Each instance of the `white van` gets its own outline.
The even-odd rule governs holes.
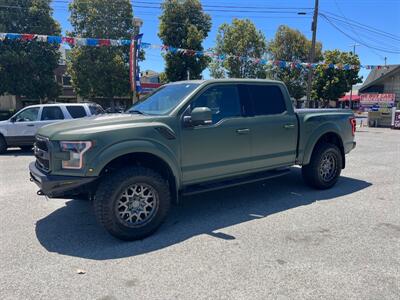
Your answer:
[[[104,111],[100,105],[93,103],[59,103],[55,104],[34,105],[23,108],[8,120],[4,121],[0,121],[0,153],[4,153],[8,147],[19,147],[25,150],[31,149],[35,139],[35,134],[40,127],[56,122],[84,117],[104,113]]]

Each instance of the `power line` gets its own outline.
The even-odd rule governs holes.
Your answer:
[[[251,13],[270,14],[294,14],[298,12],[294,11],[265,11],[246,10],[244,11],[232,10],[214,9],[206,10],[206,11],[213,12],[222,12],[243,13]],[[28,10],[31,8],[27,7],[15,6],[7,5],[0,5],[1,8],[8,8],[13,9]],[[139,6],[135,5],[132,7],[141,8],[146,8],[155,9],[159,10],[159,8],[147,6]],[[62,10],[68,11],[68,8],[64,7],[60,7],[52,6],[53,10],[59,9]],[[304,18],[306,17],[298,16],[297,16],[293,18],[305,19]],[[37,8],[39,9],[36,10],[47,11],[49,10]]]
[[[389,44],[389,48],[397,50],[398,49],[400,49],[393,46],[393,41],[387,41],[390,39],[396,41],[400,41],[400,39],[393,37],[388,36],[375,32],[371,32],[371,30],[362,28],[357,29],[355,27],[352,31],[358,38],[359,34],[364,36],[368,39],[374,41],[379,44]],[[324,17],[329,19],[331,23],[334,23],[334,21],[344,24],[351,28],[351,23],[345,22],[336,18],[323,14],[320,15],[324,15]],[[360,32],[360,30],[364,31],[365,32]],[[336,24],[337,28],[339,25]]]
[[[365,46],[369,48],[370,48],[381,51],[382,52],[392,53],[396,54],[400,54],[400,50],[393,51],[393,50],[372,46],[350,35],[341,29],[336,25],[324,14],[320,14],[327,22],[337,30],[352,40]]]
[[[353,20],[352,21],[346,20],[341,19],[341,17],[337,15],[330,12],[325,11],[321,11],[326,15],[327,15],[332,19],[345,23],[348,25],[351,25],[372,32],[386,36],[393,39],[400,40],[400,36],[369,26]]]
[[[350,23],[348,19],[343,12],[340,7],[337,0],[334,0],[336,6],[338,10],[345,20],[348,22],[351,29],[354,34],[357,35],[357,33],[354,28]],[[366,48],[370,51],[379,57],[382,58],[382,56],[373,49],[369,48]],[[360,44],[357,44],[356,43],[352,46],[354,46],[353,54],[355,55],[355,47]],[[351,89],[351,93],[352,95],[352,91]],[[351,96],[350,97],[351,99]]]
[[[205,4],[201,3],[202,7],[218,8],[222,8],[243,9],[269,9],[280,10],[295,9],[312,10],[312,8],[310,7],[284,7],[262,6],[247,6],[225,5],[217,5]],[[141,4],[145,4],[154,5],[156,6],[151,8],[161,8],[162,2],[144,1],[137,1],[135,0],[130,2],[132,5]],[[65,0],[54,0],[51,2],[58,3],[63,3],[68,4],[72,2]],[[80,3],[88,3],[90,2],[80,1]],[[114,0],[110,0],[108,1],[112,1]]]

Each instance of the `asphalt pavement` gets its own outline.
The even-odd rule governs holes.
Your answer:
[[[0,299],[254,299],[400,299],[400,131],[378,128],[361,128],[357,135],[357,148],[347,156],[347,166],[335,188],[324,191],[312,190],[303,184],[299,168],[293,168],[291,174],[268,181],[185,198],[181,204],[175,207],[163,227],[154,235],[144,240],[135,242],[122,242],[110,236],[96,224],[90,201],[51,199],[36,195],[37,187],[28,180],[28,163],[34,160],[32,154],[15,149],[0,157]]]

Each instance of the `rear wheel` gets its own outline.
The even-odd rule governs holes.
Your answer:
[[[319,189],[327,189],[333,186],[337,181],[340,175],[342,167],[342,158],[341,153],[339,149],[336,145],[327,143],[322,143],[317,145],[313,152],[311,159],[309,164],[302,167],[302,174],[305,181],[309,186]]]
[[[6,152],[7,148],[7,144],[3,136],[0,133],[0,154],[2,154]]]
[[[144,238],[148,236],[158,229],[166,217],[170,207],[170,195],[168,182],[157,173],[150,169],[139,167],[126,168],[111,174],[103,179],[99,185],[94,201],[94,207],[96,216],[99,221],[111,235],[123,240],[135,240]]]

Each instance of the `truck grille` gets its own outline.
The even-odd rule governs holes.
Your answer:
[[[36,141],[34,145],[34,154],[36,158],[36,166],[40,169],[46,172],[50,172],[50,163],[49,146],[49,142],[47,139],[37,136]]]

